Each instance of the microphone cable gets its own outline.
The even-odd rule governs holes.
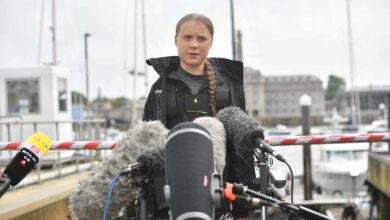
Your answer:
[[[115,185],[119,179],[120,176],[127,175],[127,174],[134,175],[132,172],[136,171],[144,166],[145,165],[141,162],[137,162],[128,166],[128,168],[127,168],[116,174],[116,175],[112,181],[111,184],[110,189],[109,189],[105,204],[104,212],[103,216],[103,220],[106,220],[107,214],[111,199],[113,188],[114,190]]]
[[[112,181],[106,200],[104,211],[103,218],[103,220],[106,220],[107,214],[111,199],[113,189],[114,189],[116,183],[119,179],[120,176],[123,175],[123,172],[121,172],[117,174],[116,175]]]

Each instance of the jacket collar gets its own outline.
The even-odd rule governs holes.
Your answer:
[[[216,69],[216,71],[227,76],[237,83],[242,84],[243,82],[243,63],[239,61],[230,60],[225,58],[208,58],[208,59]],[[152,66],[157,73],[162,77],[166,77],[173,71],[177,70],[179,66],[180,62],[180,58],[177,56],[169,56],[167,57],[151,58],[146,61],[147,64]]]

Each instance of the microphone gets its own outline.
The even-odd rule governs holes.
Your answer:
[[[258,139],[255,141],[258,141],[259,145],[261,150],[266,152],[270,154],[276,158],[280,161],[282,162],[286,162],[286,160],[281,154],[281,153],[273,148],[267,143],[262,139]]]
[[[112,150],[112,154],[105,158],[100,164],[93,166],[92,170],[87,177],[79,181],[79,185],[75,193],[72,194],[69,199],[69,208],[73,217],[80,219],[102,219],[107,193],[111,185],[111,182],[115,175],[122,171],[131,164],[137,164],[137,159],[144,150],[158,148],[164,145],[168,131],[160,121],[138,121],[131,126],[127,133],[118,143],[117,147]],[[123,178],[118,181],[112,194],[112,199],[107,214],[107,219],[116,216],[122,207],[127,205],[139,195],[140,188],[132,186],[132,178]]]
[[[150,179],[153,179],[164,175],[164,148],[162,147],[157,147],[155,148],[149,149],[142,151],[137,160],[139,162],[142,164],[142,175],[145,176]]]
[[[169,132],[165,146],[165,169],[166,185],[164,188],[164,194],[171,211],[172,219],[200,219],[209,220],[214,219],[214,204],[212,196],[211,180],[214,169],[213,152],[213,145],[210,134],[204,127],[192,122],[184,122],[177,125]]]
[[[208,131],[211,135],[213,146],[214,157],[215,167],[217,173],[222,174],[224,169],[226,160],[225,161],[226,155],[226,132],[224,127],[221,121],[220,122],[217,118],[211,117],[198,117],[200,118],[196,118],[193,122],[202,126]]]
[[[37,132],[20,145],[22,146],[20,150],[15,156],[5,169],[0,179],[0,198],[9,189],[10,185],[13,186],[17,185],[35,166],[39,161],[47,152],[51,146],[51,139],[41,132]]]
[[[264,130],[260,122],[250,117],[238,107],[231,106],[223,109],[218,112],[218,117],[225,127],[228,136],[232,141],[237,148],[245,150],[251,150],[255,148],[260,148],[260,150],[264,151],[270,154],[279,160],[285,162],[285,160],[279,152],[275,150],[267,144],[264,140]]]
[[[213,145],[215,168],[218,174],[222,174],[225,165],[226,145],[226,132],[224,127],[222,123],[217,119],[213,117],[198,117],[193,122],[202,126],[210,133]],[[138,162],[142,163],[142,174],[151,179],[161,176],[164,172],[164,147],[156,147],[158,148],[149,149],[142,151],[137,159]]]

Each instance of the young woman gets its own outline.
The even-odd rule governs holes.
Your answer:
[[[179,20],[176,27],[176,32],[174,41],[178,51],[178,56],[155,58],[147,60],[147,63],[153,67],[160,77],[152,87],[145,105],[143,120],[160,120],[169,129],[182,122],[189,121],[202,116],[216,116],[218,110],[228,106],[238,106],[245,111],[245,99],[243,87],[243,65],[240,61],[235,61],[222,58],[208,58],[208,53],[212,46],[214,30],[211,20],[207,17],[201,14],[188,14]],[[254,174],[253,157],[248,154],[242,153],[238,155],[232,144],[228,141],[227,148],[226,165],[223,175],[225,181],[240,182],[250,186],[254,186]],[[232,212],[235,218],[248,217],[249,209],[242,204],[234,204]]]

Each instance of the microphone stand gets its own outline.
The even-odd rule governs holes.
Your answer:
[[[330,220],[332,219],[327,216],[302,206],[296,206],[290,203],[285,201],[281,201],[274,198],[250,189],[246,186],[242,184],[233,184],[233,191],[238,194],[245,195],[249,195],[259,199],[262,200],[278,205],[279,207],[283,207],[288,209],[291,213],[297,214],[299,217],[303,217],[304,219],[317,220]]]
[[[0,198],[7,192],[10,187],[11,181],[11,179],[5,174],[1,174],[0,172]]]
[[[254,150],[254,154],[257,160],[256,165],[259,169],[260,176],[259,179],[260,191],[259,189],[260,194],[267,195],[272,195],[277,198],[280,199],[281,196],[280,193],[273,183],[271,183],[271,179],[270,178],[272,174],[270,170],[270,168],[272,164],[271,158],[269,157],[269,153],[268,153],[264,151],[260,149],[262,148],[255,148]],[[261,209],[261,220],[267,220],[268,218],[268,213],[267,206],[262,204]],[[288,212],[289,219],[292,220],[297,220],[296,216],[292,213]],[[280,200],[275,200],[278,201]]]
[[[259,169],[260,176],[259,181],[260,189],[260,193],[265,194],[263,195],[267,194],[268,180],[268,176],[269,166],[268,161],[269,159],[267,154],[261,151],[255,151],[255,155],[256,159],[257,159],[256,164]],[[268,215],[267,207],[266,206],[262,206],[261,214],[261,218],[262,220],[266,220]]]
[[[123,175],[128,175],[130,178],[132,187],[138,187],[140,191],[137,197],[131,201],[126,207],[123,214],[112,219],[116,220],[153,220],[156,218],[155,213],[156,202],[155,193],[155,180],[151,179],[144,175],[144,168],[142,163],[138,162],[130,165],[123,173]]]

